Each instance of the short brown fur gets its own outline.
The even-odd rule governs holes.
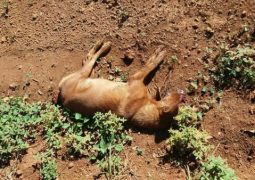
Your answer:
[[[168,128],[174,115],[176,115],[178,111],[178,106],[183,98],[183,92],[177,92],[173,93],[159,101],[158,101],[151,96],[143,82],[145,77],[158,66],[160,62],[164,59],[166,52],[162,47],[158,48],[141,70],[130,77],[127,83],[110,81],[105,79],[91,78],[90,76],[96,60],[109,52],[111,46],[110,42],[103,43],[102,41],[96,44],[89,52],[81,70],[63,78],[59,84],[59,91],[60,89],[59,97],[60,103],[71,110],[86,115],[93,115],[96,111],[105,112],[110,111],[129,120],[133,125],[145,128],[156,129]]]

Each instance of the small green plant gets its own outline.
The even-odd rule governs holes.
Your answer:
[[[113,71],[115,75],[121,75],[119,74],[123,71],[118,67],[114,67]]]
[[[198,111],[198,109],[197,108],[186,105],[187,106],[183,106],[179,108],[179,112],[178,112],[177,116],[174,117],[174,118],[177,122],[178,125],[181,126],[195,125],[199,124],[202,119],[202,113]]]
[[[54,157],[54,152],[50,149],[45,152],[40,153],[37,157],[41,161],[40,166],[40,174],[42,178],[42,179],[47,180],[53,180],[57,179],[57,166],[56,161]]]
[[[221,157],[218,157],[210,156],[206,162],[204,163],[202,163],[201,172],[198,174],[200,174],[198,178],[200,180],[237,180],[237,178],[234,171],[229,167],[228,166]]]
[[[27,0],[27,3],[29,7],[33,6],[34,2],[34,0]]]
[[[137,147],[136,148],[136,153],[138,156],[142,156],[144,153],[144,149]]]
[[[123,123],[127,120],[118,117],[110,112],[106,113],[102,113],[98,112],[92,118],[88,118],[78,113],[71,113],[70,111],[66,110],[61,113],[59,108],[51,105],[47,105],[48,113],[44,113],[43,119],[45,119],[44,137],[47,142],[49,147],[53,149],[58,149],[62,147],[62,141],[66,146],[69,154],[78,155],[89,157],[91,161],[95,162],[100,166],[103,171],[106,171],[107,175],[110,177],[117,174],[120,168],[121,160],[117,154],[123,150],[124,146],[127,142],[131,141],[131,137],[129,137],[124,129]],[[60,135],[64,134],[66,136],[64,138]]]
[[[173,55],[172,57],[171,55],[171,62],[175,63],[179,61],[178,60],[177,56]]]
[[[122,166],[121,159],[118,155],[123,149],[125,144],[132,140],[124,129],[123,123],[127,120],[118,117],[110,112],[106,113],[96,113],[92,118],[88,118],[78,113],[72,113],[67,110],[63,110],[56,106],[51,104],[38,102],[39,103],[27,103],[23,98],[19,98],[7,97],[9,98],[0,99],[0,165],[7,165],[12,157],[22,154],[29,146],[29,144],[34,142],[36,134],[41,134],[46,143],[48,151],[40,154],[41,164],[41,174],[44,179],[55,179],[57,176],[55,159],[53,153],[65,146],[66,146],[69,154],[78,155],[82,155],[88,157],[93,161],[97,163],[108,176],[111,177],[118,174]]]
[[[126,10],[122,8],[122,9],[117,10],[117,15],[119,16],[118,23],[119,21],[119,26],[122,26],[124,22],[128,20],[129,16],[129,14]]]
[[[3,11],[1,15],[1,16],[8,17],[9,8],[9,4],[10,4],[9,0],[3,0],[2,5]]]
[[[66,140],[69,153],[75,154],[79,154],[87,156],[93,161],[97,163],[106,174],[110,177],[117,175],[121,167],[121,160],[118,155],[123,149],[125,144],[131,141],[133,139],[128,136],[124,128],[123,124],[126,120],[118,117],[110,112],[106,113],[102,113],[98,112],[90,119],[83,116],[77,113],[68,115],[75,120],[73,124],[66,125]]]
[[[22,98],[13,98],[11,97],[9,98],[0,99],[0,164],[7,164],[11,158],[15,155],[19,155],[21,153],[26,150],[29,145],[27,142],[33,142],[34,140],[36,127],[42,120],[41,116],[40,116],[42,108],[39,104],[29,104],[25,102]]]
[[[104,159],[98,161],[98,164],[101,169],[105,172],[106,172],[106,174],[109,178],[110,179],[114,178],[113,177],[118,175],[118,173],[122,170],[122,166],[123,166],[121,158],[117,155],[111,155],[111,154],[110,152],[109,156],[108,156]]]
[[[200,131],[194,127],[190,127],[182,126],[179,130],[175,130],[169,129],[170,137],[168,140],[168,144],[169,144],[171,148],[171,152],[173,152],[176,157],[177,160],[181,162],[185,162],[190,160],[194,160],[198,162],[204,159],[206,154],[210,148],[208,144],[209,135],[205,132],[204,131]]]
[[[122,73],[120,77],[122,82],[127,82],[129,74],[128,72],[123,72],[125,73]]]
[[[241,48],[237,48],[236,50],[230,51],[224,50],[222,54],[216,61],[216,69],[212,71],[212,76],[215,83],[218,88],[227,88],[234,87],[238,89],[254,89],[255,87],[255,63],[254,56],[255,52],[254,48],[248,47],[245,47]]]

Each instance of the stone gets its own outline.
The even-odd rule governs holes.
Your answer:
[[[214,34],[214,32],[212,28],[208,27],[207,27],[205,31],[205,34],[207,38],[211,38]]]
[[[9,88],[13,91],[15,91],[18,87],[19,85],[16,83],[11,83],[9,86]]]

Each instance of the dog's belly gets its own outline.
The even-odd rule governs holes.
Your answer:
[[[71,98],[70,96],[65,104],[66,108],[67,107],[73,111],[81,113],[85,115],[93,115],[96,111],[105,112],[111,111],[116,114],[122,116],[122,114],[120,110],[122,105],[123,100],[127,97],[128,93],[128,87],[126,83],[118,82],[113,82],[108,80],[102,79],[87,79],[78,83],[76,89],[75,87],[75,92]]]

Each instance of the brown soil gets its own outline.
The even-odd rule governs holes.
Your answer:
[[[82,60],[88,50],[97,40],[104,39],[110,40],[113,44],[112,52],[105,58],[113,60],[112,67],[118,67],[124,72],[134,73],[137,69],[141,68],[148,57],[159,44],[167,47],[169,61],[174,54],[178,58],[178,62],[172,67],[171,63],[166,63],[160,67],[149,86],[156,84],[162,87],[162,94],[180,88],[184,90],[187,86],[187,80],[194,77],[203,67],[199,60],[204,56],[207,48],[218,49],[220,42],[230,43],[230,38],[237,34],[241,31],[244,25],[251,29],[254,25],[255,13],[255,0],[229,0],[225,1],[219,0],[196,1],[174,0],[169,1],[157,0],[120,1],[116,0],[47,0],[43,1],[25,0],[10,0],[8,17],[0,17],[0,96],[15,95],[28,95],[30,100],[45,100],[50,101],[60,79],[64,76],[80,68]],[[251,102],[231,91],[224,94],[222,102],[206,114],[202,127],[209,132],[213,137],[211,141],[217,148],[215,153],[222,156],[236,172],[240,179],[253,179],[255,175],[255,144],[254,137],[250,137],[241,130],[250,130],[255,128],[255,116],[249,113]],[[159,155],[165,142],[156,143],[154,134],[139,133],[133,132],[134,141],[131,146],[126,148],[123,156],[127,164],[127,175],[122,179],[185,179],[184,170],[168,163],[161,165]],[[81,159],[72,162],[74,167],[69,168],[70,161],[66,161],[59,159],[58,163],[59,179],[91,179],[100,172],[97,167],[88,163],[86,159]],[[23,158],[22,162],[15,165],[15,159],[12,163],[16,168],[21,170],[23,179],[39,179],[39,173],[32,168],[33,160],[33,154],[42,148],[38,141],[37,146],[33,146]],[[96,72],[98,76],[108,78],[108,69],[99,65]],[[133,54],[134,60],[130,65],[126,65],[121,58],[129,53]],[[133,147],[144,148],[144,156],[137,156]],[[206,37],[206,30],[209,26],[212,37]],[[0,171],[0,178],[6,171],[6,169]],[[240,39],[240,44],[246,40]],[[191,97],[187,97],[190,102]]]

